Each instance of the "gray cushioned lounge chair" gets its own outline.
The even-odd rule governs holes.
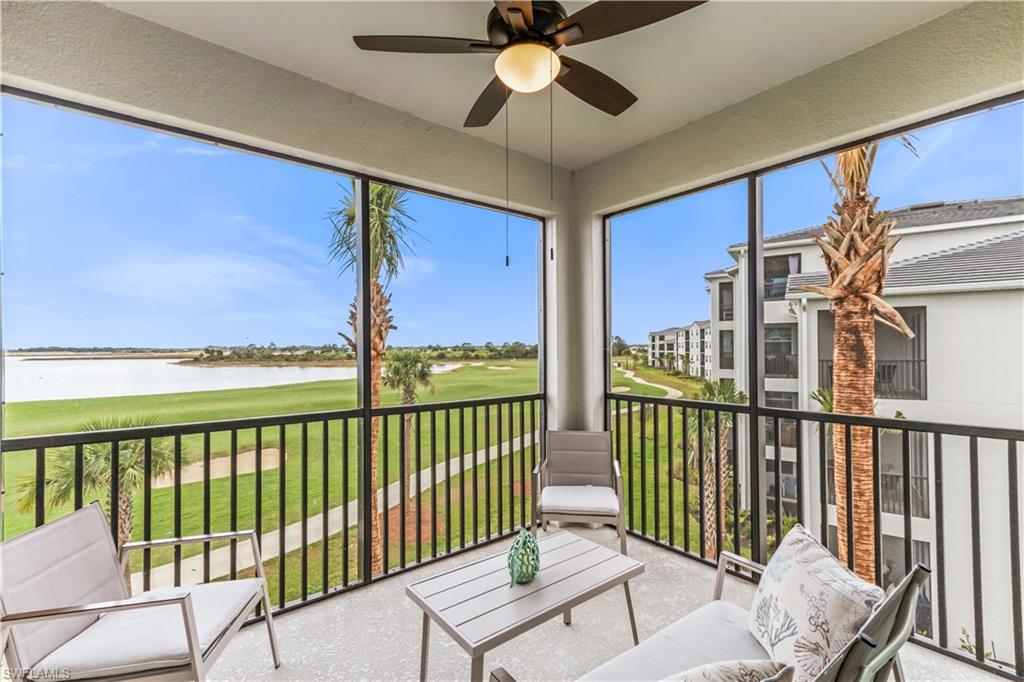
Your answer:
[[[759,575],[764,572],[765,566],[724,551],[720,557],[712,601],[687,615],[583,676],[582,680],[660,680],[692,668],[720,661],[771,658],[748,629],[749,614],[746,609],[721,599],[727,567]],[[916,604],[922,586],[928,578],[929,570],[918,564],[874,610],[853,640],[835,656],[816,678],[814,682],[886,682],[893,670],[898,682],[903,679],[897,655],[914,630]],[[491,682],[516,682],[508,672],[500,668],[491,672]]]
[[[572,522],[606,524],[615,526],[620,539],[620,552],[626,553],[626,534],[624,525],[622,479],[618,464],[613,458],[610,432],[568,431],[549,431],[546,435],[546,448],[544,457],[534,470],[534,531],[539,523],[545,527],[550,520]]]
[[[16,680],[65,679],[134,679],[201,680],[252,610],[262,600],[274,666],[279,667],[276,637],[255,532],[241,531],[124,544],[119,558],[102,508],[95,503],[0,545],[2,576],[0,600],[7,666]],[[257,577],[185,587],[155,590],[131,596],[122,577],[128,549],[176,546],[184,543],[249,539]]]

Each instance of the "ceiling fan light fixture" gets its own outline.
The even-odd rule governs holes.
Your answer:
[[[495,62],[495,71],[498,77],[503,83],[514,91],[524,93],[536,92],[551,84],[560,71],[561,65],[558,55],[545,44],[534,42],[519,42],[508,47],[499,54]]]

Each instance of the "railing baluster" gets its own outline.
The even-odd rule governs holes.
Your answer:
[[[691,552],[689,523],[691,516],[689,505],[689,471],[690,467],[689,458],[689,408],[685,407],[681,409],[682,415],[681,434],[682,432],[682,458],[681,465],[683,485],[682,487],[683,499],[683,527],[684,547],[686,552]]]
[[[458,443],[459,461],[458,465],[459,473],[459,489],[458,493],[460,526],[460,538],[459,545],[460,549],[465,548],[466,522],[465,508],[466,486],[466,459],[464,426],[465,416],[465,409],[460,407],[458,410]],[[472,474],[475,476],[475,469]]]
[[[382,480],[381,484],[382,502],[381,510],[382,514],[382,536],[380,540],[382,547],[383,574],[387,575],[389,571],[389,547],[390,543],[389,524],[390,509],[388,492],[389,484],[389,461],[390,457],[389,428],[390,416],[380,417],[382,424],[382,445],[381,474]]]
[[[491,538],[491,463],[490,440],[490,417],[491,405],[484,405],[484,436],[485,480],[485,530],[487,539]]]
[[[399,568],[406,568],[406,507],[409,494],[409,473],[406,461],[406,420],[410,419],[410,415],[400,415],[399,420],[399,493],[400,498],[399,505]]]
[[[627,481],[625,486],[628,497],[628,511],[627,526],[630,531],[635,529],[634,503],[635,497],[635,488],[633,448],[633,417],[634,403],[630,400],[626,400],[629,411],[627,422]],[[643,407],[640,403],[640,409],[642,414]]]
[[[143,539],[147,541],[151,540],[152,520],[152,440],[147,437],[144,441],[143,448],[144,470],[143,493]],[[151,551],[148,547],[143,552],[143,590],[148,591],[151,587]],[[76,449],[76,460],[82,446],[78,445]],[[76,478],[80,470],[76,461]]]
[[[74,446],[74,503],[76,511],[84,506],[84,448],[83,443],[79,443]]]
[[[730,434],[732,441],[732,460],[731,464],[732,476],[733,533],[733,552],[739,555],[741,550],[740,535],[740,512],[739,483],[738,478],[739,474],[738,457],[738,438],[737,434],[738,428],[738,412],[732,412],[732,427],[730,430]]]
[[[781,543],[784,528],[783,517],[784,512],[782,503],[783,491],[782,464],[780,419],[776,415],[772,420],[773,446],[773,471],[775,483],[774,507],[775,521],[775,550]]]
[[[1010,552],[1011,590],[1015,671],[1019,677],[1024,677],[1024,623],[1022,623],[1021,568],[1020,509],[1018,482],[1017,445],[1013,440],[1007,440],[1007,456]]]
[[[431,523],[431,558],[436,558],[437,554],[437,483],[436,479],[437,459],[436,436],[436,410],[430,410],[430,462],[431,466],[430,471],[431,497],[430,511]]]
[[[279,606],[283,607],[286,602],[286,563],[285,559],[286,551],[286,467],[286,426],[282,423],[279,427],[278,442],[278,576],[278,598]]]
[[[901,447],[903,478],[903,519],[904,549],[904,575],[908,575],[912,568],[913,552],[913,544],[911,494],[911,465],[909,441],[909,432],[905,428],[901,432]],[[879,537],[881,525],[877,524],[875,528],[875,536]],[[876,508],[875,517],[876,523],[881,520]],[[880,562],[880,557],[876,555],[876,567]]]
[[[879,430],[873,426],[871,435],[872,441],[873,501],[873,522],[875,531],[873,541],[875,557],[875,583],[882,586],[882,561],[883,557],[882,540],[882,532],[880,492],[880,453]],[[909,562],[906,570],[910,571]],[[909,533],[904,537],[909,538]]]
[[[698,422],[697,431],[698,438],[697,449],[698,477],[699,521],[699,553],[702,558],[706,557],[706,514],[708,513],[706,495],[705,447],[704,434],[704,412],[703,408],[698,408],[697,413]]]
[[[301,525],[301,552],[300,581],[300,599],[305,600],[308,595],[308,476],[308,422],[304,421],[301,424],[301,493],[300,503]]]
[[[207,534],[212,531],[211,519],[212,513],[211,474],[210,470],[211,462],[211,437],[210,432],[205,432],[203,436],[203,463],[204,467],[203,474],[203,532]],[[210,542],[203,542],[203,565],[204,583],[209,582],[211,578],[210,571]]]
[[[646,447],[647,425],[647,406],[641,402],[640,417],[640,498],[641,534],[647,537],[647,451]]]
[[[527,479],[526,472],[525,417],[526,403],[519,400],[519,440],[520,444],[519,455],[519,469],[520,477],[519,488],[520,510],[520,526],[526,526],[526,487]]]
[[[985,660],[985,649],[982,577],[980,506],[979,481],[978,437],[970,435],[969,440],[970,475],[971,544],[972,548],[972,572],[974,595],[974,627],[975,657],[978,662],[984,664]]]
[[[238,531],[238,457],[237,429],[232,429],[230,433],[230,531]],[[230,579],[234,581],[237,577],[237,542],[233,538],[230,542]]]
[[[819,457],[819,493],[820,515],[820,526],[821,542],[823,546],[828,547],[828,477],[829,469],[827,463],[827,449],[826,434],[830,425],[827,421],[822,421],[818,423]]]
[[[935,527],[936,541],[936,599],[938,606],[938,615],[939,645],[944,648],[948,648],[948,627],[946,601],[945,540],[943,498],[943,484],[942,433],[934,433],[933,460],[936,513]]]
[[[478,453],[477,449],[478,443],[478,425],[477,427],[478,413],[477,408],[474,404],[471,411],[471,440],[473,471],[472,482],[473,534],[473,543],[476,544],[479,540],[478,502],[479,492],[479,488]]]
[[[798,522],[802,525],[806,525],[804,510],[805,501],[803,460],[804,458],[802,432],[803,420],[794,420],[796,463],[797,505],[797,516]],[[734,413],[734,429],[735,431],[736,417]],[[735,473],[734,475],[734,486],[735,484]]]
[[[422,547],[422,527],[423,523],[422,508],[422,446],[421,413],[416,411],[414,420],[415,432],[415,456],[416,478],[416,493],[415,504],[416,520],[415,529],[416,551],[416,563],[421,562],[423,558]]]
[[[321,438],[322,442],[321,495],[321,555],[322,593],[326,595],[329,590],[329,558],[330,554],[329,539],[329,512],[330,508],[329,481],[329,449],[330,439],[329,432],[330,428],[329,421],[325,419],[322,423],[322,431]],[[259,473],[257,473],[257,489],[259,491]],[[259,462],[257,458],[257,472],[259,471]],[[257,511],[257,525],[259,520]],[[257,500],[260,498],[257,491]]]
[[[653,489],[653,506],[654,515],[653,519],[654,533],[654,537],[660,540],[660,496],[659,492],[660,484],[659,467],[660,469],[659,454],[660,445],[659,440],[659,424],[660,410],[659,406],[655,403],[653,415]]]
[[[714,454],[713,458],[715,470],[715,493],[714,498],[715,502],[716,552],[716,558],[723,550],[724,521],[723,516],[726,502],[723,498],[722,482],[721,437],[721,409],[714,409],[714,438],[713,442]]]
[[[495,405],[496,421],[497,461],[496,469],[497,477],[497,531],[500,536],[503,532],[504,517],[503,494],[503,482],[502,459],[503,450],[502,443],[503,439],[502,426],[502,415],[501,404]]]
[[[262,460],[262,427],[256,427],[254,435],[255,437],[255,490],[254,500],[255,504],[254,515],[255,529],[257,546],[261,551],[262,558],[262,498],[263,492],[262,471],[263,467]],[[256,610],[257,618],[262,612],[262,604],[258,602]]]
[[[674,498],[674,484],[675,484],[673,463],[674,437],[673,408],[671,405],[667,407],[667,432],[666,436],[667,444],[667,506],[668,544],[675,547]]]
[[[507,407],[508,431],[508,508],[509,530],[511,533],[516,529],[515,518],[515,464],[514,460],[515,436],[515,425],[513,409],[513,402],[508,402]]]
[[[181,434],[175,434],[173,441],[174,461],[174,533],[175,537],[183,536],[182,527],[182,443]],[[177,544],[174,548],[174,586],[181,586],[181,546]]]
[[[444,467],[445,477],[445,552],[450,554],[451,548],[451,476],[450,462],[451,458],[451,439],[450,410],[445,409],[444,414],[444,449],[445,463]]]
[[[846,424],[844,441],[845,463],[846,526],[847,548],[847,565],[851,570],[855,570],[855,556],[854,549],[855,545],[854,528],[854,514],[852,452],[852,430],[850,424]]]
[[[349,451],[349,419],[344,417],[341,421],[341,445],[342,449],[341,472],[342,504],[342,529],[341,538],[342,570],[342,587],[347,586],[349,581]],[[282,469],[285,462],[282,450],[279,459],[279,465]]]
[[[120,462],[119,441],[111,441],[111,487],[110,510],[110,523],[113,538],[116,546],[120,547],[119,536],[120,509],[119,505],[121,480],[120,473]],[[41,468],[40,461],[45,467],[44,450],[37,450],[37,480],[45,481],[45,469]],[[37,490],[38,503],[36,511],[38,524],[42,525],[45,519],[42,515],[45,508],[45,504],[40,492]],[[179,503],[176,495],[176,515],[180,517],[178,511]],[[176,494],[180,487],[177,483],[178,479],[176,479]],[[176,468],[180,470],[177,457],[176,459]]]

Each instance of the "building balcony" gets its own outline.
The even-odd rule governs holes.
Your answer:
[[[765,355],[764,368],[765,377],[774,378],[796,378],[798,375],[798,354],[779,354],[775,355]]]
[[[875,375],[875,394],[877,398],[894,399],[923,400],[927,398],[927,360],[922,359],[899,359],[895,360],[883,359],[876,360]],[[833,361],[829,359],[819,359],[819,387],[831,390],[833,383]]]

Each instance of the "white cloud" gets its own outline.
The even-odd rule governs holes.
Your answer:
[[[419,256],[412,256],[406,255],[403,260],[403,266],[399,273],[392,283],[395,285],[407,285],[419,282],[435,273],[437,269],[437,263],[432,259]]]
[[[171,151],[175,154],[201,156],[221,156],[229,153],[225,150],[217,147],[198,144],[193,145],[176,147]]]
[[[3,167],[8,170],[21,170],[19,169],[51,171],[61,170],[64,166],[63,162],[53,161],[47,161],[21,154],[10,154],[3,157]]]

